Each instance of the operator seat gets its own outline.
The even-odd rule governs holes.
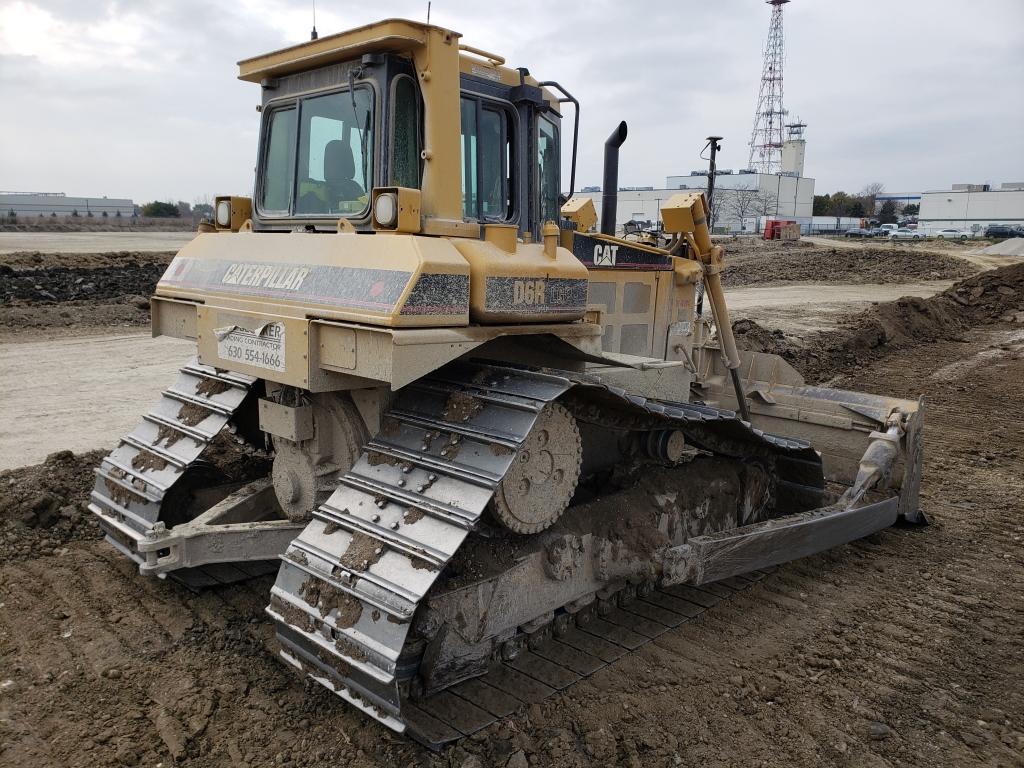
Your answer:
[[[325,147],[324,162],[324,179],[330,192],[332,202],[340,201],[355,201],[366,193],[360,184],[354,181],[355,165],[352,149],[347,142],[337,139],[328,142]]]

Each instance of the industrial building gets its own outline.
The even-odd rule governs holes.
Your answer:
[[[48,217],[54,215],[58,217],[77,216],[110,217],[131,217],[135,211],[135,205],[131,199],[121,199],[102,197],[70,197],[63,193],[42,193],[0,192],[0,216],[8,216],[12,212],[20,218]]]
[[[759,220],[765,216],[799,221],[805,232],[811,231],[815,179],[803,176],[805,155],[804,123],[796,123],[789,126],[789,137],[781,147],[782,169],[780,173],[763,173],[750,170],[717,170],[715,180],[713,225],[717,232],[760,231]],[[660,221],[660,206],[679,190],[707,190],[707,170],[696,170],[687,175],[670,175],[661,189],[638,187],[619,188],[616,229],[621,230],[627,221]],[[602,191],[596,187],[585,187],[576,195],[592,198],[600,216]]]
[[[815,180],[811,178],[773,174],[720,172],[716,174],[714,198],[715,215],[714,224],[716,231],[756,231],[758,227],[756,220],[764,215],[810,222],[812,213]],[[620,231],[627,221],[659,222],[661,205],[680,190],[707,190],[707,172],[700,174],[668,177],[664,188],[619,189],[616,228]],[[577,196],[592,198],[600,216],[602,192],[598,191],[577,192]]]
[[[948,227],[973,232],[982,232],[989,224],[1024,225],[1024,182],[1003,184],[996,190],[988,184],[954,184],[950,190],[929,191],[922,193],[918,221],[920,230],[931,233]]]
[[[874,214],[880,213],[881,207],[887,202],[893,202],[898,213],[907,205],[920,205],[921,199],[921,193],[917,192],[887,192],[883,191],[875,194],[875,201]]]

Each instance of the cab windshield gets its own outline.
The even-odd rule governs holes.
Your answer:
[[[373,176],[373,96],[370,87],[362,86],[320,96],[307,97],[293,104],[276,108],[269,114],[262,167],[263,175],[259,198],[260,211],[274,215],[322,216],[327,215],[350,216],[362,213],[367,208]]]

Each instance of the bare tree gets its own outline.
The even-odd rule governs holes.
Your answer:
[[[210,198],[207,193],[195,198],[192,208],[193,218],[200,218],[204,217],[212,219],[214,213],[214,209]]]
[[[714,227],[728,226],[730,218],[729,196],[733,189],[716,189],[713,200],[710,204],[709,208],[708,227],[713,231]]]
[[[759,189],[746,186],[740,186],[726,190],[721,190],[722,196],[720,203],[721,209],[732,217],[738,220],[741,227],[746,219],[757,214],[757,202],[761,193]],[[724,193],[729,193],[727,198]]]
[[[879,182],[872,182],[865,186],[858,195],[861,199],[865,210],[869,215],[873,215],[876,209],[876,200],[878,195],[884,191],[884,185]]]
[[[766,190],[760,192],[755,198],[752,213],[759,216],[764,216],[775,215],[778,210],[778,196],[774,193]]]

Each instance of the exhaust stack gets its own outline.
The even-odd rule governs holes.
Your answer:
[[[627,137],[627,123],[623,120],[607,139],[605,143],[601,220],[600,233],[614,236],[616,227],[617,205],[618,173],[619,149]]]

